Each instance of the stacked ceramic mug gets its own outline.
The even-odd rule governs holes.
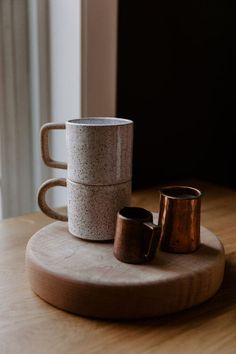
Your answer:
[[[41,139],[42,157],[46,165],[51,167],[67,169],[67,179],[52,179],[44,182],[39,191],[38,196],[38,203],[42,211],[47,215],[55,219],[66,221],[68,220],[68,228],[71,234],[84,239],[98,241],[114,239],[117,211],[126,206],[130,206],[131,190],[132,167],[133,133],[133,123],[131,120],[118,118],[86,118],[84,119],[77,119],[68,121],[64,124],[49,123],[44,125],[41,130]],[[53,129],[66,129],[66,135],[68,164],[52,160],[49,155],[48,140],[48,132]],[[67,186],[68,215],[63,215],[52,209],[46,203],[45,196],[48,189],[55,186]]]

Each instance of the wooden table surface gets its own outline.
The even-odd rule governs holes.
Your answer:
[[[224,244],[226,255],[226,266],[225,275],[222,287],[214,297],[205,303],[179,313],[174,314],[159,318],[135,321],[109,321],[84,318],[59,310],[44,302],[31,291],[24,265],[25,247],[30,237],[39,229],[52,221],[40,213],[36,213],[0,221],[0,353],[44,354],[81,353],[159,353],[164,354],[171,353],[179,353],[204,354],[209,353],[236,354],[236,191],[227,188],[201,182],[191,182],[187,184],[200,188],[204,193],[202,201],[202,224],[218,235]],[[132,205],[144,207],[152,211],[158,211],[158,202],[159,198],[158,187],[134,192]]]

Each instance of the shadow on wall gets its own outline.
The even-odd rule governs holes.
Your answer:
[[[235,90],[236,72],[235,66],[236,58],[235,38],[236,34],[236,18],[235,3],[231,1],[204,1],[162,2],[150,1],[146,7],[142,2],[119,0],[119,7],[117,116],[133,119],[135,124],[134,149],[134,188],[185,178],[199,178],[236,187],[236,170],[234,159],[236,150],[235,133],[236,94]]]

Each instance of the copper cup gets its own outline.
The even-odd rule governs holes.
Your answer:
[[[159,222],[161,229],[160,249],[163,251],[175,253],[189,253],[197,250],[200,244],[200,220],[201,198],[201,192],[197,189],[186,186],[169,186],[171,187],[166,187],[160,190],[160,203]]]
[[[125,207],[120,210],[117,215],[117,219],[115,236],[114,247],[114,254],[117,259],[123,262],[136,264],[146,262],[151,260],[154,258],[160,237],[160,226],[153,224],[153,217],[152,213],[145,209],[137,207]]]

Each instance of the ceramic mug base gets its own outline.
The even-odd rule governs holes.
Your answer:
[[[119,184],[104,186],[98,186],[84,185],[67,180],[68,196],[68,229],[71,234],[82,239],[94,241],[104,241],[113,240],[115,235],[116,219],[118,210],[124,207],[130,205],[131,191],[131,181]]]

